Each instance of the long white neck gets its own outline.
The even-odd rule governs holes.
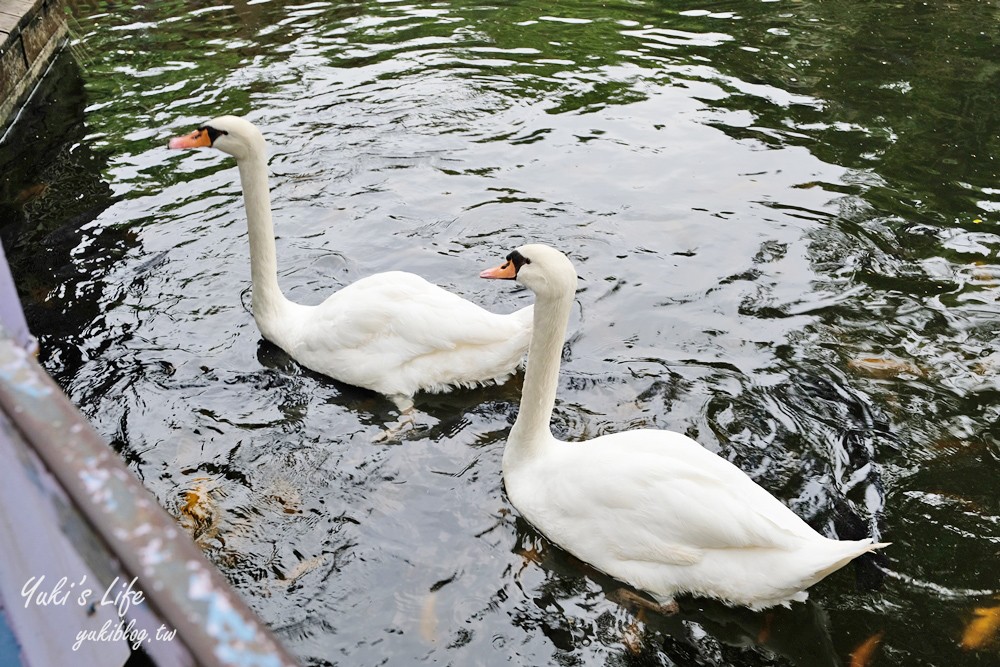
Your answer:
[[[253,150],[250,155],[237,161],[243,191],[247,218],[250,252],[253,315],[263,335],[273,342],[277,324],[289,303],[280,290],[277,277],[276,248],[270,201],[267,167],[263,150]]]
[[[510,433],[504,453],[503,466],[505,471],[529,459],[541,448],[553,441],[550,428],[550,421],[556,397],[563,344],[574,297],[574,292],[553,296],[538,296],[534,308],[533,327],[518,415]]]

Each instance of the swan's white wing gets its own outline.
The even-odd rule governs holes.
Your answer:
[[[309,367],[342,380],[391,395],[410,395],[421,389],[442,390],[450,385],[486,382],[510,374],[520,361],[530,336],[530,318],[523,313],[507,315],[494,314],[413,274],[402,272],[388,272],[370,276],[347,286],[310,311],[300,324],[294,356]]]
[[[795,514],[734,466],[682,435],[664,431],[641,430],[607,436],[583,443],[564,443],[532,472],[534,490],[519,483],[517,491],[531,496],[512,499],[529,520],[558,544],[602,569],[613,572],[608,561],[642,561],[688,565],[699,561],[707,549],[786,549],[819,536]]]
[[[486,310],[477,305],[414,274],[403,272],[386,272],[367,277],[340,290],[323,304],[324,318],[331,317],[367,336],[394,336],[398,341],[413,347],[415,354],[444,350],[461,345],[486,345],[500,342],[524,328],[519,323]]]

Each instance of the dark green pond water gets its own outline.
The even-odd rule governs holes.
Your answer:
[[[46,368],[286,644],[308,665],[997,665],[1000,652],[1000,71],[999,2],[750,2],[275,2],[71,3],[74,36],[33,106],[0,144],[0,228]],[[503,387],[417,398],[423,428],[392,444],[372,441],[397,415],[389,400],[309,373],[261,339],[249,312],[249,263],[243,207],[234,163],[220,152],[167,152],[164,141],[224,112],[248,115],[269,139],[280,280],[290,299],[316,304],[334,289],[376,271],[413,270],[489,308],[506,312],[530,302],[530,294],[476,276],[526,240],[548,242],[570,254],[582,279],[567,345],[553,430],[568,440],[647,425],[681,431],[738,465],[825,535],[873,535],[893,543],[879,560],[855,563],[813,587],[809,603],[761,614],[686,598],[675,616],[640,613],[616,596],[617,585],[549,544],[519,518],[503,494],[499,458],[517,407],[520,378]]]

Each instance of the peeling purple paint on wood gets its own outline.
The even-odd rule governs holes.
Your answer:
[[[24,349],[33,352],[37,349],[37,343],[29,331],[18,298],[15,285],[1,244],[0,245],[0,326],[6,329],[9,335]],[[4,76],[3,71],[0,67],[0,77]]]

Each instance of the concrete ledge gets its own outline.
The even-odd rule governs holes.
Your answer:
[[[6,128],[44,73],[53,56],[63,43],[67,32],[67,23],[61,0],[0,0],[0,102],[0,129]]]

